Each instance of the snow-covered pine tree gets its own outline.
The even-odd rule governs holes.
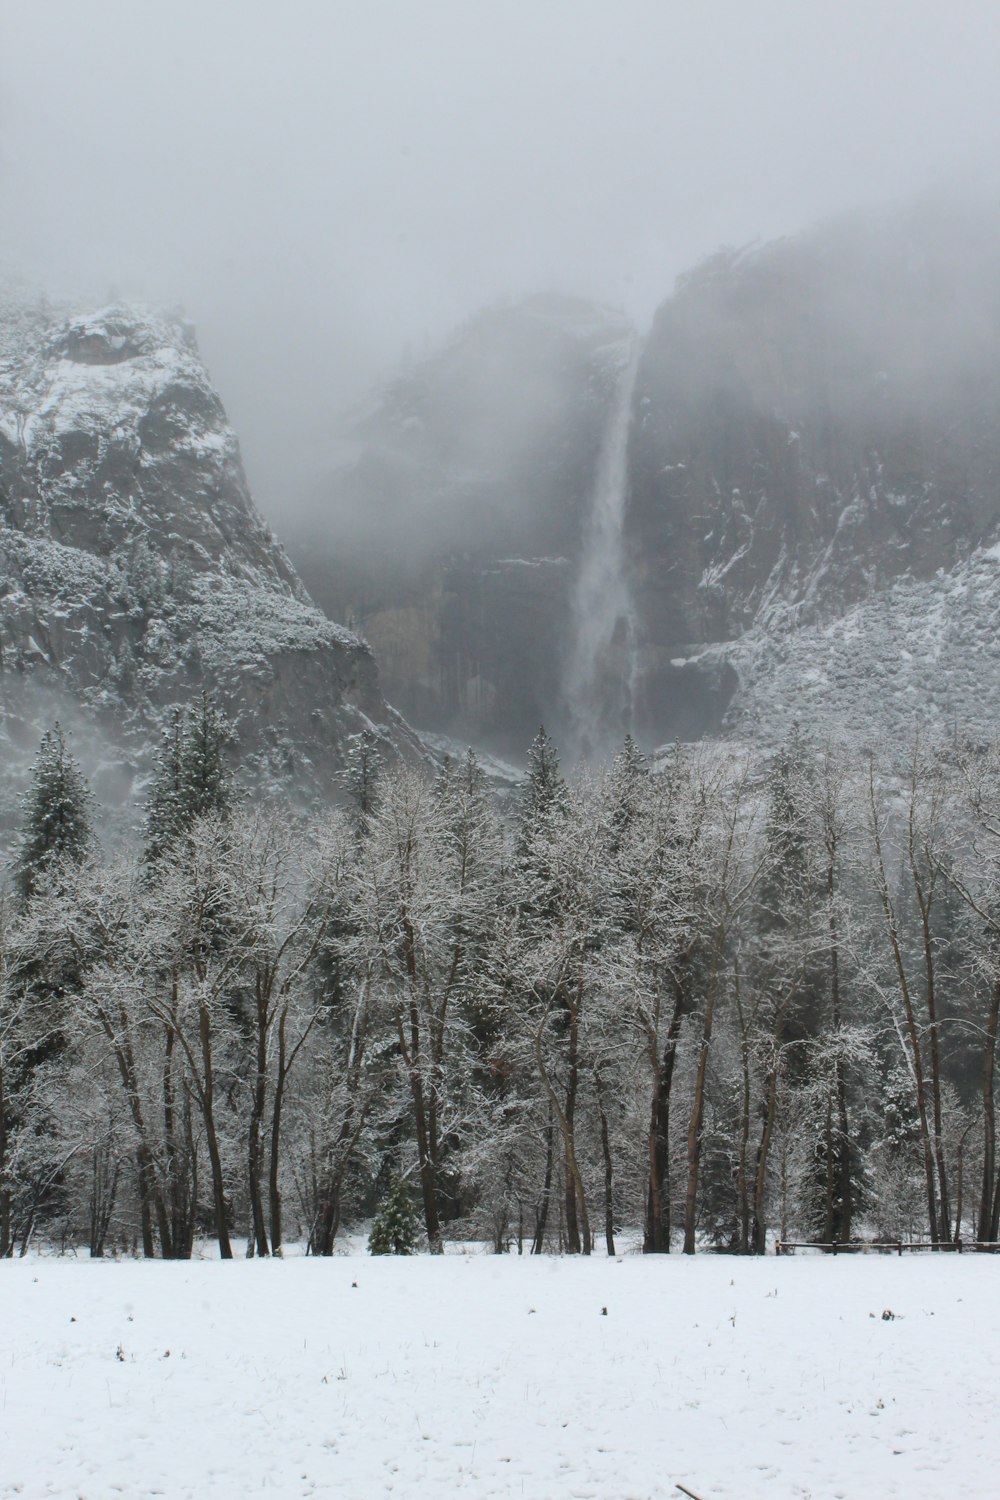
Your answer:
[[[801,1185],[803,1222],[809,1234],[825,1244],[848,1243],[851,1239],[853,1220],[874,1205],[867,1163],[860,1142],[844,1134],[838,1127],[835,1087],[829,1086],[823,1099],[819,1087],[814,1088],[815,1103],[809,1117],[813,1138],[809,1148]]]
[[[384,761],[378,749],[376,736],[368,729],[350,739],[342,781],[350,802],[359,832],[364,832],[378,802],[379,785],[384,773]]]
[[[811,842],[815,834],[810,826],[809,815],[813,778],[808,752],[796,728],[778,750],[768,771],[766,782],[767,810],[765,828],[766,855],[757,892],[758,923],[766,941],[777,945],[780,935],[794,933],[802,921],[802,911],[815,880]]]
[[[612,760],[607,777],[606,797],[609,803],[609,820],[612,849],[616,852],[635,819],[640,813],[642,798],[649,769],[647,758],[639,749],[630,733],[625,739],[621,749]]]
[[[176,710],[163,736],[157,757],[156,773],[147,798],[144,826],[144,857],[149,862],[157,861],[182,830],[185,824],[182,767],[184,728],[181,712]]]
[[[411,1201],[401,1178],[393,1178],[386,1198],[380,1206],[373,1223],[369,1238],[368,1248],[370,1255],[412,1255],[416,1248],[417,1222]]]
[[[68,750],[64,734],[58,722],[42,738],[38,755],[31,771],[31,785],[24,799],[26,817],[15,872],[16,887],[23,900],[30,899],[44,874],[64,859],[81,865],[95,844],[91,816],[92,793],[78,764]]]
[[[521,802],[517,843],[517,852],[522,859],[528,855],[534,837],[540,827],[565,807],[567,788],[559,768],[559,757],[554,743],[542,725],[528,750],[526,779]]]
[[[156,772],[146,803],[144,856],[147,862],[155,862],[200,817],[210,814],[226,817],[234,804],[232,776],[226,760],[226,749],[232,738],[231,728],[211,696],[204,692],[196,708],[185,713],[175,713],[164,734],[158,754]]]
[[[232,809],[234,798],[233,782],[226,758],[226,749],[234,737],[231,727],[211,694],[203,692],[195,709],[188,714],[181,747],[180,766],[183,812],[188,823],[209,814],[225,817]]]

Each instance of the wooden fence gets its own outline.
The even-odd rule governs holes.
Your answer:
[[[926,1251],[960,1253],[964,1251],[987,1253],[1000,1252],[1000,1242],[971,1241],[965,1242],[960,1239],[953,1241],[861,1241],[841,1243],[779,1241],[775,1242],[775,1255],[793,1254],[796,1250],[813,1250],[836,1255],[869,1252],[902,1255],[904,1251]]]

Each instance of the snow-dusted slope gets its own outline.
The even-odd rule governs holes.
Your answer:
[[[372,653],[355,635],[328,620],[312,603],[283,551],[255,509],[247,488],[236,439],[197,352],[191,329],[180,320],[120,305],[81,315],[8,298],[0,303],[0,651],[7,737],[28,743],[51,691],[123,748],[123,763],[139,761],[165,710],[207,687],[217,691],[236,726],[243,765],[259,780],[329,788],[341,762],[346,737],[369,725],[383,726],[387,739],[407,734],[381,698]]]
[[[735,734],[768,744],[786,735],[794,723],[815,734],[870,744],[883,737],[905,743],[918,734],[933,742],[954,738],[986,745],[1000,729],[1000,545],[978,549],[951,570],[940,569],[931,579],[900,578],[823,622],[801,622],[795,607],[777,606],[734,643],[708,648],[695,658],[703,663],[726,662],[736,671],[738,685],[726,721]]]

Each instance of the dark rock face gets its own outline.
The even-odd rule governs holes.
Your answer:
[[[703,729],[712,730],[739,680],[741,647],[704,654],[704,646],[770,633],[777,651],[789,630],[832,620],[900,579],[929,580],[995,537],[1000,504],[1000,222],[977,214],[959,222],[914,213],[848,223],[745,255],[719,255],[680,283],[677,294],[659,310],[645,348],[637,380],[631,445],[628,547],[641,644],[642,731],[654,740],[685,731],[697,704],[676,680],[677,669],[710,677],[700,684]]]
[[[335,617],[358,622],[379,658],[385,693],[415,724],[488,743],[505,754],[523,750],[543,718],[551,724],[558,705],[570,620],[572,578],[602,439],[632,331],[621,316],[573,299],[546,297],[487,312],[470,322],[444,351],[396,381],[354,425],[357,458],[334,476],[310,526],[289,538],[294,557],[314,597]]]
[[[191,330],[178,322],[120,306],[77,318],[17,304],[0,307],[0,666],[10,736],[39,711],[47,688],[116,746],[124,783],[137,769],[165,711],[207,687],[216,692],[235,725],[243,771],[259,784],[329,792],[341,765],[346,738],[364,728],[379,728],[389,747],[414,741],[382,697],[371,649],[319,612],[251,502],[234,434],[197,355]]]

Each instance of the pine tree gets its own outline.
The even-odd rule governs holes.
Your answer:
[[[827,1093],[825,1112],[817,1120],[815,1111],[810,1124],[817,1125],[806,1165],[802,1187],[804,1221],[808,1232],[824,1243],[847,1243],[851,1239],[853,1220],[873,1205],[863,1150],[857,1141],[843,1135],[837,1127],[834,1092],[832,1088]]]
[[[377,806],[379,793],[379,786],[384,773],[384,761],[378,749],[376,736],[369,730],[365,730],[350,738],[345,767],[341,778],[353,808],[359,831],[363,832]]]
[[[412,1255],[416,1247],[417,1226],[415,1214],[408,1194],[401,1179],[395,1177],[390,1186],[389,1192],[376,1215],[370,1234],[368,1248],[370,1255]]]
[[[759,922],[763,932],[772,934],[792,932],[800,922],[803,908],[807,905],[813,882],[810,861],[807,803],[812,780],[806,748],[796,728],[778,751],[767,775],[768,810],[765,828],[766,858],[757,896]]]
[[[164,734],[158,754],[156,774],[146,802],[144,851],[146,860],[152,862],[159,859],[185,826],[182,769],[184,727],[182,715],[177,710]]]
[[[542,725],[528,750],[526,783],[522,794],[517,843],[518,856],[523,860],[528,857],[534,838],[544,826],[550,824],[553,817],[565,809],[567,794],[566,783],[559,770],[559,759],[555,745]]]
[[[645,785],[649,775],[648,761],[629,733],[625,739],[621,750],[615,755],[609,770],[607,790],[611,844],[613,853],[618,853],[622,842],[640,813]]]
[[[135,608],[147,619],[157,613],[162,604],[165,592],[162,565],[158,555],[147,539],[143,538],[133,552],[126,565],[126,574],[129,597]]]
[[[188,824],[211,813],[224,817],[231,811],[234,799],[232,780],[226,760],[226,750],[233,737],[230,725],[210,694],[203,692],[196,709],[188,715],[181,749],[180,770],[184,816]]]
[[[163,737],[157,759],[157,771],[147,799],[145,822],[145,857],[148,863],[159,859],[177,839],[183,836],[198,818],[211,813],[224,817],[231,811],[234,800],[232,777],[224,754],[232,738],[230,726],[210,695],[204,693],[196,709],[174,715]]]
[[[64,859],[81,865],[94,845],[91,816],[92,793],[77,763],[68,750],[62,729],[58,723],[42,737],[38,755],[31,772],[32,784],[25,798],[26,818],[15,873],[16,886],[23,899],[28,900],[34,893],[40,880],[47,871]]]

